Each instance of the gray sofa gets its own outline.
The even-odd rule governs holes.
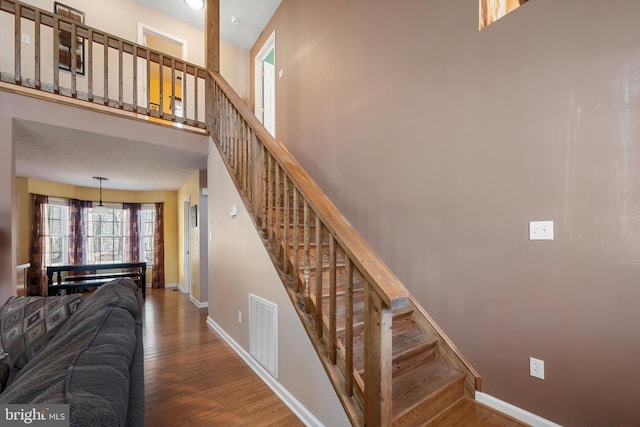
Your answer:
[[[135,283],[129,279],[117,279],[100,287],[88,297],[80,299],[77,294],[55,297],[13,297],[0,310],[0,325],[4,358],[1,362],[8,374],[5,387],[0,394],[0,403],[27,404],[69,404],[71,426],[144,426],[144,379],[142,333],[143,302]],[[11,328],[18,328],[21,335]],[[20,329],[19,322],[23,325],[24,331]]]

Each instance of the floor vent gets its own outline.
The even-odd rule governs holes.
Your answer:
[[[278,338],[277,305],[250,293],[249,298],[249,339],[250,355],[276,379],[278,378]]]

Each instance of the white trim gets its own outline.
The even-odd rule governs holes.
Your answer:
[[[274,51],[274,66],[275,68],[276,48],[276,35],[274,30],[254,58],[254,90],[255,94],[254,113],[260,122],[264,124],[264,118],[262,113],[263,101],[263,91],[262,68],[261,64],[272,50]],[[275,122],[274,127],[273,135],[275,138]],[[276,113],[274,109],[274,118]],[[275,78],[275,71],[274,72],[274,80]]]
[[[208,306],[208,302],[201,302],[197,300],[192,296],[194,295],[190,295],[190,301],[198,308],[207,308]]]
[[[476,392],[475,397],[478,402],[498,411],[517,419],[534,427],[561,427],[560,425],[520,408],[492,396],[482,392]]]
[[[232,347],[232,348],[263,381],[304,424],[309,427],[324,427],[324,425],[290,393],[281,383],[276,380],[256,361],[251,357],[247,351],[243,348],[216,323],[212,318],[208,316],[206,324],[210,327],[228,344]]]
[[[178,284],[176,283],[172,283],[168,284],[165,284],[165,288],[171,289],[172,288],[178,288]]]
[[[167,40],[167,41],[180,43],[182,46],[181,54],[182,52],[182,59],[186,61],[188,60],[188,50],[187,41],[164,31],[150,26],[142,22],[138,22],[138,44],[145,46],[147,45],[144,42],[144,33],[147,32]]]

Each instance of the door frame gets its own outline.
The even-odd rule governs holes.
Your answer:
[[[190,196],[186,196],[183,201],[183,275],[182,292],[190,295],[191,287],[191,259],[190,255],[191,247],[191,211]]]
[[[262,69],[262,64],[273,49],[274,55],[274,65],[276,61],[276,43],[275,30],[274,30],[257,53],[254,60],[254,64],[255,86],[254,84],[255,98],[254,113],[260,122],[264,124],[263,110],[264,106],[264,100],[263,93],[264,87]],[[274,118],[274,123],[272,135],[275,139],[276,129],[276,114],[275,101],[273,110]],[[275,100],[276,90],[275,91],[276,83],[275,70],[272,87],[273,92],[272,95],[273,99]]]
[[[146,34],[151,34],[157,37],[163,38],[170,42],[182,45],[181,54],[181,59],[186,61],[188,57],[188,45],[187,41],[167,32],[153,27],[142,22],[138,22],[138,44],[146,47]],[[137,64],[138,68],[138,81],[142,83],[138,85],[138,105],[143,108],[147,108],[146,83],[147,82],[146,73],[147,69],[146,64],[143,59],[138,58]]]

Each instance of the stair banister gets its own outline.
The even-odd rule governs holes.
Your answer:
[[[320,240],[324,229],[329,235],[330,252],[335,261],[334,243],[344,253],[351,281],[352,271],[358,271],[365,283],[365,319],[364,323],[365,367],[362,381],[364,406],[362,418],[348,412],[352,422],[372,426],[391,424],[392,372],[392,310],[409,306],[409,294],[401,283],[293,157],[288,150],[274,139],[220,74],[209,71],[209,76],[213,81],[213,115],[210,131],[248,210],[252,213],[257,228],[262,231],[267,244],[277,253],[282,247],[283,255],[274,260],[274,264],[286,271],[289,247],[289,216],[293,217],[293,247],[298,248],[298,226],[303,232],[303,253],[301,261],[303,268],[303,297],[300,303],[307,314],[311,297],[308,286],[310,223],[310,210],[316,218],[316,251],[321,251]],[[335,386],[340,398],[354,399],[354,381],[358,382],[359,375],[353,372],[352,330],[347,335],[344,388]],[[336,365],[335,270],[333,266],[330,275],[332,297],[331,298],[328,355],[332,363]],[[280,237],[280,217],[274,213],[274,206],[283,204],[284,226]],[[298,251],[294,248],[293,265],[299,266]],[[289,192],[293,198],[292,215],[289,215]],[[315,335],[319,337],[323,334],[321,326],[316,325]],[[318,309],[316,321],[320,319],[322,309]],[[285,190],[280,191],[281,178]],[[322,303],[318,293],[315,301]],[[298,212],[302,202],[303,214]],[[315,274],[321,280],[321,274]]]

